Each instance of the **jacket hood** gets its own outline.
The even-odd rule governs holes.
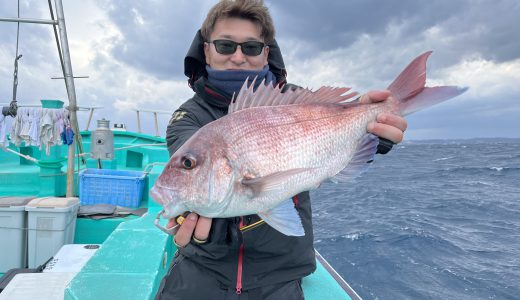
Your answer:
[[[193,88],[194,82],[201,77],[207,77],[207,73],[205,68],[206,64],[204,49],[204,42],[200,30],[198,30],[195,36],[184,60],[184,73],[188,78],[189,85]],[[270,71],[275,75],[278,83],[285,82],[287,74],[280,49],[275,39],[269,46],[268,62]]]

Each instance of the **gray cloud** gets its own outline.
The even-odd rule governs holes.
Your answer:
[[[314,50],[328,50],[340,47],[349,47],[361,34],[378,35],[385,31],[389,24],[404,24],[403,38],[411,38],[418,33],[442,20],[452,17],[460,7],[462,2],[432,1],[425,2],[408,0],[409,1],[341,1],[327,0],[323,1],[275,1],[269,2],[277,23],[279,38],[295,38],[307,41]]]
[[[312,57],[314,52],[350,46],[363,34],[378,36],[385,35],[385,30],[392,24],[401,26],[400,38],[392,44],[381,44],[382,51],[391,51],[407,45],[411,41],[419,39],[424,31],[435,26],[441,29],[444,40],[453,37],[450,49],[445,49],[446,64],[452,64],[462,55],[478,52],[485,58],[501,62],[517,58],[520,53],[520,34],[513,24],[517,24],[520,17],[520,2],[513,0],[494,1],[490,0],[472,1],[468,0],[448,1],[379,1],[375,0],[365,1],[336,1],[332,0],[316,1],[294,1],[270,1],[269,5],[273,13],[278,30],[278,39],[296,39],[306,41],[308,49],[300,53],[301,58]]]
[[[283,41],[298,40],[306,45],[297,52],[297,59],[313,58],[317,52],[327,51],[350,46],[364,34],[383,38],[390,25],[399,26],[399,34],[392,40],[386,39],[380,50],[396,52],[407,45],[424,39],[424,31],[436,27],[440,32],[442,43],[431,39],[425,41],[425,49],[435,49],[442,67],[457,63],[462,57],[477,53],[486,59],[490,59],[500,62],[517,58],[520,52],[520,36],[512,24],[516,23],[520,13],[519,3],[514,0],[493,1],[489,0],[473,1],[466,0],[450,1],[437,0],[427,1],[415,1],[411,0],[399,1],[337,1],[333,0],[315,1],[265,1],[272,13],[277,29],[277,36],[284,48],[290,46]],[[137,0],[125,1],[97,0],[123,35],[122,39],[113,40],[112,58],[134,67],[160,79],[170,79],[183,80],[183,58],[195,32],[200,26],[208,10],[215,1],[158,1],[153,4]],[[139,20],[143,20],[144,24],[139,24]]]
[[[19,54],[24,55],[20,63],[33,64],[43,63],[47,60],[49,55],[56,53],[54,44],[49,43],[49,39],[53,42],[54,38],[51,25],[32,24],[20,23],[19,42]],[[9,23],[0,23],[0,40],[2,44],[11,55],[14,63],[16,45],[17,27],[17,23]],[[33,5],[29,6],[29,3],[21,1],[20,6],[20,18],[50,19],[49,9],[47,5]],[[17,18],[17,7],[15,2],[2,1],[0,4],[0,16]],[[4,56],[2,59],[6,59]]]
[[[183,70],[183,58],[189,48],[191,40],[200,26],[212,1],[157,1],[152,5],[146,1],[134,0],[130,1],[98,1],[107,11],[111,21],[116,25],[123,35],[121,40],[116,40],[111,54],[114,58],[134,67],[144,71],[160,79],[184,79]]]

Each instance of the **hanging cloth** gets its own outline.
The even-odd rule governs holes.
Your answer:
[[[19,108],[17,116],[13,120],[10,132],[11,141],[15,146],[19,146],[23,143],[27,146],[37,146],[45,151],[48,156],[50,152],[50,147],[63,144],[62,133],[65,132],[70,125],[68,118],[68,111],[64,109],[31,108],[24,107]],[[6,141],[1,139],[0,135],[0,141]]]
[[[6,148],[9,146],[9,142],[7,138],[7,123],[6,121],[7,117],[2,114],[0,114],[0,147],[2,148]]]

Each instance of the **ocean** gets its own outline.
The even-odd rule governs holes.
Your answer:
[[[520,299],[520,139],[472,139],[460,140],[410,141],[397,145],[388,155],[378,155],[368,171],[351,183],[345,184],[324,183],[318,190],[311,192],[315,233],[315,247],[357,292],[364,299]]]

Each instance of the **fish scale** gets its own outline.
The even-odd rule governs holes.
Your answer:
[[[256,115],[262,115],[261,109],[269,116],[264,119],[276,120],[272,122],[262,122],[263,116],[255,121],[250,122],[245,128],[239,128],[240,134],[229,134],[234,139],[228,143],[233,145],[231,149],[237,153],[242,152],[239,156],[243,158],[257,155],[263,157],[270,153],[269,159],[265,165],[269,172],[280,171],[274,168],[279,166],[271,162],[278,156],[286,158],[303,156],[308,159],[311,165],[308,167],[316,167],[324,162],[316,159],[320,157],[329,158],[335,156],[343,156],[340,150],[352,145],[352,139],[356,142],[366,131],[366,125],[373,120],[378,113],[384,110],[383,105],[377,104],[371,105],[369,110],[366,106],[362,106],[357,110],[366,110],[366,113],[358,113],[352,110],[346,111],[342,109],[340,105],[320,105],[311,106],[280,107],[276,110],[269,108],[258,108],[252,109],[243,117],[251,119]],[[301,159],[297,158],[294,162],[283,166],[302,167]],[[260,165],[255,165],[262,174]],[[279,122],[278,119],[282,119],[290,121]],[[315,112],[302,116],[308,111]],[[275,130],[269,129],[273,125]],[[227,123],[220,126],[226,127]],[[308,155],[311,150],[313,155]],[[337,163],[332,160],[332,164]]]

